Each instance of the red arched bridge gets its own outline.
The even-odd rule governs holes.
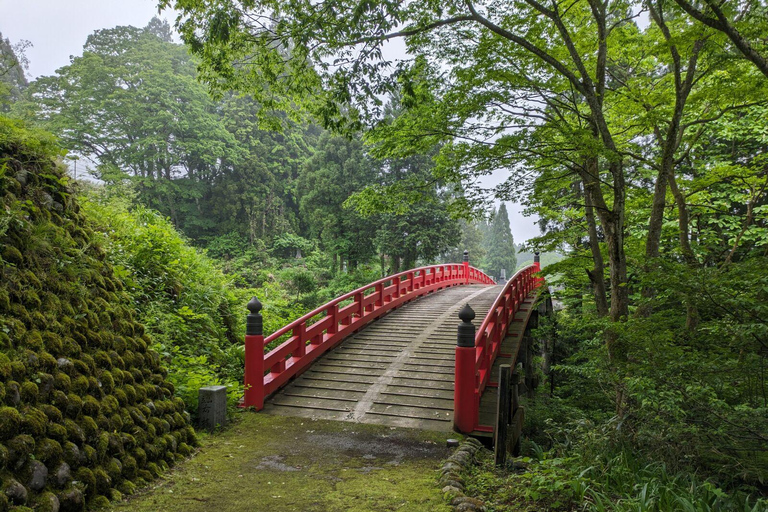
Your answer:
[[[243,406],[278,414],[444,430],[478,434],[492,432],[496,413],[496,383],[492,377],[500,364],[516,364],[526,326],[543,283],[538,260],[518,272],[503,285],[498,285],[483,272],[470,266],[465,252],[465,263],[427,266],[392,275],[341,296],[294,321],[265,338],[262,332],[261,303],[255,298],[248,304],[247,331],[245,342],[245,388]],[[462,321],[457,330],[457,314]]]

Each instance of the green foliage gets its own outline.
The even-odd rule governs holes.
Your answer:
[[[735,512],[763,510],[768,502],[743,493],[729,493],[710,482],[691,474],[669,472],[664,465],[657,463],[645,463],[632,457],[627,451],[621,451],[608,458],[592,459],[577,457],[559,457],[537,448],[533,457],[522,457],[506,468],[494,468],[492,457],[487,455],[481,458],[479,466],[471,468],[467,494],[484,499],[488,512],[536,511],[540,510],[561,511],[581,510],[593,512],[609,511],[654,512],[681,511],[689,512],[731,511]]]
[[[237,297],[230,289],[231,284],[214,262],[189,245],[166,218],[154,211],[141,206],[133,208],[94,189],[81,203],[86,214],[94,220],[111,263],[124,282],[142,321],[152,337],[155,349],[166,358],[167,366],[172,369],[170,377],[191,413],[197,410],[197,389],[204,385],[226,384],[234,401],[241,388],[241,320],[233,313],[242,306]]]

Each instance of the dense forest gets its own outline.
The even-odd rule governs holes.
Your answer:
[[[227,382],[235,401],[242,377],[242,305],[252,293],[264,299],[266,329],[273,330],[329,299],[383,275],[425,263],[457,261],[466,248],[474,265],[497,277],[530,262],[534,250],[543,252],[546,275],[563,309],[538,328],[538,337],[555,341],[542,392],[528,403],[525,472],[478,467],[471,487],[499,510],[765,510],[768,473],[768,215],[768,6],[763,0],[730,2],[676,0],[535,2],[316,2],[164,0],[179,13],[175,26],[185,45],[173,42],[171,26],[155,18],[145,28],[121,27],[96,31],[67,66],[29,83],[24,75],[24,45],[1,44],[0,101],[5,114],[54,133],[63,150],[63,162],[89,169],[94,179],[76,181],[83,207],[157,349],[177,372],[168,376],[193,413],[200,383]],[[540,219],[541,235],[522,246],[513,243],[505,201],[517,200]],[[508,178],[492,190],[483,190],[478,180],[501,169]],[[392,57],[389,45],[392,39],[404,39],[406,54]]]

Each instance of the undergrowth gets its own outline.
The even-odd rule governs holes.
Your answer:
[[[768,510],[768,501],[743,492],[729,493],[712,483],[693,474],[669,472],[664,464],[636,460],[628,451],[621,451],[598,460],[586,460],[578,456],[557,457],[531,443],[529,449],[532,456],[515,459],[502,468],[495,468],[492,455],[487,452],[480,457],[479,464],[471,469],[467,485],[467,493],[485,501],[488,512],[529,512],[545,510],[559,512],[581,511],[598,512],[606,511],[623,512],[711,512],[715,511],[758,512]]]

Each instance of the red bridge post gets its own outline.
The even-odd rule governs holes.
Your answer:
[[[464,433],[472,432],[478,422],[477,414],[478,414],[475,376],[476,372],[475,327],[471,322],[475,317],[475,313],[468,303],[458,314],[462,322],[458,327],[457,342],[455,357],[454,404],[454,429],[459,432]]]
[[[252,406],[259,410],[263,409],[264,399],[264,341],[262,316],[260,312],[262,305],[254,296],[247,305],[249,312],[247,316],[245,343],[244,395],[243,408]]]
[[[541,271],[540,256],[540,252],[536,251],[534,254],[534,264],[537,272]]]
[[[469,254],[468,250],[465,250],[463,256],[463,267],[465,280],[465,284],[469,284],[470,271],[469,260]]]

